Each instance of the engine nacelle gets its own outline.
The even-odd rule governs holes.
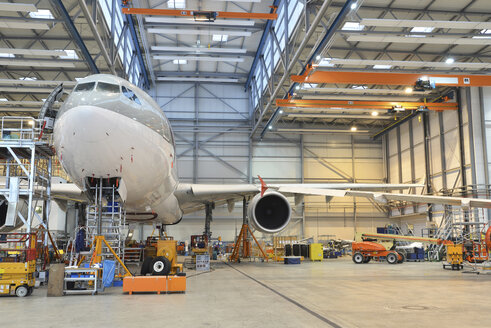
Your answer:
[[[248,211],[248,216],[252,225],[258,230],[265,233],[275,233],[283,230],[289,224],[291,217],[291,207],[286,197],[280,193],[273,191],[265,193],[262,197],[258,194],[249,202]]]

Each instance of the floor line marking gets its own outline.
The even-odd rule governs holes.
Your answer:
[[[262,282],[258,280],[238,269],[226,262],[223,262],[233,269],[250,279],[281,297],[305,311],[322,321],[328,324],[334,328],[341,328],[343,327],[330,320],[326,318],[318,313],[311,310],[300,303],[292,299],[276,290]]]

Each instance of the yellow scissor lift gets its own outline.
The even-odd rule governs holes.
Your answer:
[[[33,233],[0,233],[0,295],[16,295],[20,297],[28,296],[32,293],[35,283],[34,273],[36,269],[36,235]]]

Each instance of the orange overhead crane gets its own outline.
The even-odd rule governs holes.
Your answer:
[[[123,7],[122,10],[123,14],[132,14],[151,15],[168,16],[189,17],[208,16],[206,17],[221,18],[250,19],[276,20],[278,16],[276,12],[276,7],[271,7],[274,9],[272,13],[258,13],[236,12],[209,11],[195,10],[188,10],[184,9],[180,10],[168,9],[161,9],[139,8],[131,8]]]
[[[436,103],[414,102],[395,102],[379,101],[335,100],[300,99],[276,99],[276,106],[280,107],[297,108],[336,108],[343,107],[341,108],[384,109],[390,110],[396,108],[403,108],[407,110],[417,110],[422,108],[430,110],[442,111],[445,110],[457,110],[458,106],[457,103]]]
[[[419,74],[411,73],[365,72],[333,71],[325,71],[315,70],[316,66],[309,65],[303,75],[291,75],[291,81],[298,83],[320,83],[343,84],[352,84],[401,85],[413,86],[419,80],[429,80],[435,83],[435,86],[474,87],[491,86],[491,75],[477,75],[469,74],[465,75],[447,74],[417,73]]]

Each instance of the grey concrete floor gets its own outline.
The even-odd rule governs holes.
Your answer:
[[[120,288],[109,288],[103,295],[85,296],[46,297],[46,288],[36,289],[31,297],[0,297],[0,327],[491,327],[491,276],[467,274],[443,270],[440,263],[408,263],[393,265],[384,263],[354,264],[350,258],[325,260],[321,263],[304,262],[300,265],[286,265],[273,263],[243,262],[232,267],[218,262],[213,272],[198,275],[193,271],[188,271],[187,290],[186,294],[169,294],[165,295],[143,294],[125,295]]]

